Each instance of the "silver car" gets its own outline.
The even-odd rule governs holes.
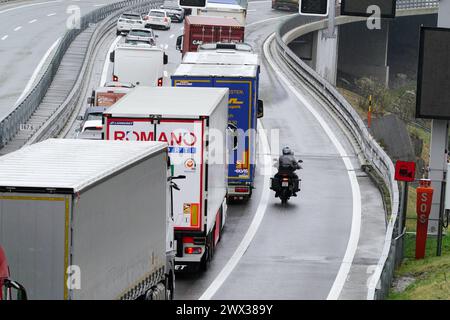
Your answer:
[[[119,18],[117,24],[117,29],[116,34],[119,35],[123,33],[128,33],[132,28],[143,27],[144,23],[140,14],[136,13],[123,13]]]
[[[148,43],[152,45],[156,45],[156,39],[159,35],[155,35],[152,29],[148,28],[132,28],[128,34],[125,40],[126,43],[143,42],[144,42]]]

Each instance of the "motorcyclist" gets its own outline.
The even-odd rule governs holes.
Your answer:
[[[301,167],[298,162],[294,156],[294,152],[287,146],[282,149],[282,154],[279,158],[278,165],[278,171],[274,178],[279,182],[281,181],[281,176],[286,174],[294,181],[294,185],[293,196],[296,197],[296,192],[299,191],[298,184],[299,179],[295,171],[302,168]],[[275,197],[279,196],[279,191],[276,191]]]

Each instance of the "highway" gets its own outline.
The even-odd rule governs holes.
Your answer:
[[[263,58],[260,93],[265,103],[265,116],[262,121],[270,139],[271,131],[279,135],[279,144],[261,141],[259,168],[253,198],[247,203],[230,204],[228,208],[228,218],[224,233],[207,272],[196,274],[179,274],[176,280],[176,299],[318,299],[337,298],[344,284],[342,280],[348,274],[340,272],[343,259],[347,252],[351,234],[356,232],[351,222],[361,214],[358,182],[355,178],[353,189],[346,165],[341,155],[320,122],[328,123],[334,132],[341,132],[332,119],[322,112],[319,103],[303,91],[307,106],[299,100],[294,93],[283,84],[266,60]],[[300,172],[303,188],[298,198],[292,198],[287,207],[283,207],[268,186],[268,175],[275,174],[273,166],[264,166],[268,161],[273,163],[283,145],[289,145],[304,162],[304,169]],[[290,13],[271,10],[269,1],[250,2],[247,20],[246,40],[262,55],[264,41],[275,29],[277,21]],[[157,44],[165,48],[169,56],[169,63],[166,67],[165,85],[170,85],[170,75],[180,62],[181,54],[175,50],[176,37],[182,33],[182,24],[174,23],[169,31],[155,31],[158,35]],[[111,32],[100,51],[91,83],[92,88],[112,78],[112,65],[105,59],[116,42],[124,40]],[[338,143],[350,165],[359,168],[351,145]],[[320,121],[307,108],[318,110]],[[340,133],[337,140],[347,140]],[[356,247],[354,240],[349,247]]]
[[[320,101],[304,87],[289,84],[290,79],[275,63],[268,46],[264,49],[265,40],[274,32],[278,21],[291,13],[271,10],[270,1],[250,1],[247,19],[246,39],[260,55],[262,61],[260,94],[265,106],[265,115],[260,124],[266,129],[265,134],[260,134],[258,170],[255,190],[249,203],[237,203],[228,205],[228,216],[223,235],[207,272],[195,274],[178,274],[176,280],[175,299],[338,299],[344,287],[359,242],[362,205],[361,194],[379,192],[359,169],[359,163],[352,146],[333,118],[323,108]],[[82,0],[78,1],[52,1],[33,6],[12,6],[8,14],[0,7],[1,22],[0,51],[5,58],[0,60],[0,117],[10,112],[32,77],[41,60],[64,32],[67,5],[76,4],[86,11],[94,9],[99,1]],[[282,207],[268,186],[269,177],[275,173],[273,163],[284,145],[289,145],[304,162],[299,174],[302,181],[302,189],[297,198],[292,198],[286,207]],[[112,31],[102,42],[90,82],[91,89],[111,80],[111,64],[106,58],[116,42],[124,40]],[[164,86],[170,85],[170,76],[181,61],[181,54],[175,50],[176,37],[181,34],[183,24],[173,23],[169,31],[155,31],[158,35],[157,44],[163,47],[169,55],[169,63],[165,68]],[[70,128],[67,138],[73,138],[79,121]],[[106,5],[114,0],[103,0]],[[85,113],[83,107],[78,114]]]
[[[0,62],[0,120],[14,109],[17,102],[26,96],[26,92],[31,88],[47,58],[51,55],[58,41],[67,29],[67,20],[71,21],[71,15],[74,11],[67,11],[74,6],[80,7],[80,13],[83,15],[101,6],[115,2],[120,0],[58,0],[46,1],[16,1],[11,4],[0,6],[0,54],[2,58]]]

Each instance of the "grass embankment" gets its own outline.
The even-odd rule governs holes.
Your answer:
[[[436,257],[436,238],[429,237],[427,241],[426,256],[423,260],[415,260],[415,235],[407,233],[406,237],[405,258],[400,268],[396,270],[394,284],[387,299],[394,300],[450,300],[450,236],[443,237],[442,257]]]

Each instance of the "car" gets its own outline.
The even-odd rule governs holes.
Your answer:
[[[102,139],[102,132],[103,126],[102,121],[103,113],[108,107],[88,107],[83,115],[78,116],[76,119],[82,121],[79,128],[76,131],[76,139]]]
[[[161,5],[160,8],[166,11],[171,20],[175,22],[183,22],[185,15],[185,9],[182,8],[177,6],[163,5]]]
[[[152,45],[156,45],[156,39],[158,36],[157,34],[156,36],[151,28],[132,28],[128,34],[125,40],[125,43],[139,42],[143,42],[148,43]]]
[[[147,16],[146,14],[143,19],[145,24],[145,27],[160,27],[167,30],[170,29],[171,23],[171,19],[166,11],[167,10],[157,9],[151,9]]]
[[[139,27],[144,25],[144,23],[140,14],[138,13],[134,13],[128,12],[130,13],[125,13],[121,14],[118,20],[116,34],[119,35],[123,33],[128,33],[132,28]]]

